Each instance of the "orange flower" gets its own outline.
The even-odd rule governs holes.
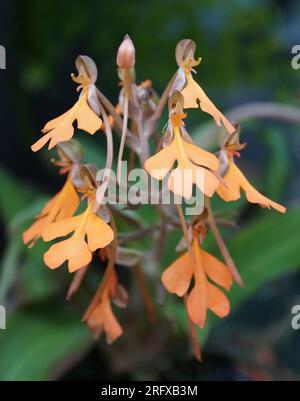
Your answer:
[[[42,130],[42,132],[46,134],[30,147],[35,152],[42,148],[48,141],[50,141],[48,149],[52,149],[56,145],[61,142],[70,140],[73,136],[74,132],[73,122],[77,119],[77,127],[88,132],[88,133],[92,135],[101,127],[102,123],[101,119],[96,114],[89,106],[88,102],[89,90],[89,85],[83,89],[83,93],[73,107],[59,117],[53,119],[46,124]]]
[[[196,184],[203,193],[210,197],[212,196],[219,184],[219,180],[216,176],[219,166],[219,162],[217,157],[195,145],[184,140],[180,131],[180,125],[183,125],[182,120],[178,121],[172,118],[172,125],[174,137],[172,143],[147,160],[144,167],[149,174],[158,180],[162,180],[173,167],[176,160],[178,166],[172,171],[168,180],[168,186],[171,191],[186,198],[190,198],[192,194],[192,190],[193,184]]]
[[[115,317],[112,310],[111,303],[111,298],[113,298],[116,291],[116,276],[114,273],[110,278],[110,279],[105,288],[100,303],[89,316],[87,320],[87,324],[91,332],[95,338],[98,338],[101,334],[104,329],[107,339],[107,343],[110,344],[116,340],[123,332],[122,328]]]
[[[59,267],[68,259],[68,268],[71,273],[90,263],[92,256],[92,252],[99,248],[107,246],[114,239],[114,233],[110,226],[103,221],[98,215],[93,212],[94,201],[90,201],[87,208],[82,214],[57,222],[51,224],[45,228],[42,236],[45,242],[60,237],[66,236],[72,232],[74,232],[71,237],[53,245],[49,249],[44,255],[44,259],[45,263],[49,268],[54,269]],[[85,239],[87,236],[87,242]]]
[[[193,68],[201,63],[201,57],[197,60],[194,59],[194,54],[196,49],[196,45],[192,40],[184,39],[178,43],[176,50],[176,59],[179,66],[178,79],[180,81],[185,81],[185,85],[181,92],[184,99],[184,108],[201,108],[202,111],[208,113],[214,118],[215,122],[218,126],[224,125],[228,133],[232,134],[235,130],[234,126],[229,121],[218,109],[208,97],[198,83],[194,81],[192,74]],[[185,77],[182,80],[181,74]]]
[[[168,291],[182,297],[187,293],[194,276],[194,286],[187,297],[187,312],[192,322],[202,328],[204,327],[208,308],[217,315],[222,318],[228,315],[230,310],[230,305],[228,299],[220,289],[207,279],[228,290],[232,287],[232,277],[225,265],[212,255],[203,250],[200,246],[198,236],[194,234],[192,247],[195,257],[195,264],[188,251],[182,255],[165,270],[162,276],[162,282]]]
[[[247,200],[252,203],[258,203],[261,207],[268,208],[273,208],[278,211],[282,213],[286,211],[285,207],[271,200],[263,195],[259,192],[251,185],[243,174],[240,170],[236,165],[232,153],[225,150],[224,149],[225,155],[228,159],[228,164],[226,172],[223,178],[222,184],[218,187],[217,192],[220,197],[227,202],[236,200],[240,198],[240,190],[242,189],[245,193]]]
[[[79,202],[79,198],[77,194],[71,179],[70,175],[69,175],[64,186],[44,207],[40,213],[36,218],[35,222],[23,233],[23,243],[28,244],[31,248],[35,243],[42,235],[46,227],[48,227],[51,223],[65,219],[70,217],[74,214],[77,209]]]

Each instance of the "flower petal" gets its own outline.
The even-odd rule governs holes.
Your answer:
[[[187,300],[187,309],[189,317],[193,323],[197,325],[201,328],[203,328],[205,324],[207,312],[206,291],[203,291],[205,284],[200,286],[200,285],[196,284],[190,293]]]
[[[118,337],[122,335],[122,328],[115,317],[112,311],[109,299],[106,295],[102,301],[93,312],[92,312],[87,321],[87,324],[94,337],[97,338],[100,336],[103,330],[106,332],[107,339],[107,343],[110,344],[115,341]]]
[[[158,180],[162,180],[166,175],[172,168],[175,162],[176,158],[176,151],[174,141],[171,144],[153,156],[146,160],[144,167],[147,172],[152,176]]]
[[[212,284],[208,282],[207,283],[207,304],[208,308],[218,316],[222,318],[228,315],[230,311],[230,306],[229,302],[227,298],[221,290]]]
[[[201,256],[203,264],[205,271],[209,278],[217,284],[223,287],[227,290],[230,290],[233,280],[231,275],[226,265],[220,261],[215,257],[207,252],[201,249]]]
[[[193,169],[185,168],[186,169],[176,168],[171,173],[168,179],[168,186],[169,190],[178,195],[187,199],[191,198],[192,194],[193,186],[193,184],[195,173]]]
[[[44,241],[49,241],[59,237],[63,237],[76,230],[82,218],[82,214],[77,216],[76,216],[56,222],[52,223],[46,227],[45,228],[43,232],[42,237]]]
[[[283,214],[286,210],[285,207],[271,200],[256,190],[249,182],[238,167],[235,164],[232,160],[229,167],[230,169],[230,173],[229,177],[227,172],[227,178],[225,181],[230,187],[231,194],[233,193],[231,188],[236,188],[238,182],[245,193],[247,200],[252,203],[257,203],[264,207],[270,208],[271,207]],[[231,200],[233,199],[228,199]]]
[[[87,225],[86,230],[88,245],[91,251],[94,251],[99,248],[103,248],[109,244],[114,238],[114,233],[110,226],[106,223],[98,216],[95,214],[90,214]]]
[[[180,297],[182,297],[187,291],[190,285],[193,273],[193,265],[192,261],[188,252],[174,261],[163,273],[161,279],[164,286],[170,293],[174,293]]]
[[[204,166],[216,171],[218,171],[220,164],[218,158],[213,154],[191,143],[189,143],[185,141],[183,141],[183,145],[188,156],[190,160],[194,163],[198,165]]]
[[[199,188],[202,192],[203,193],[209,197],[210,197],[214,194],[218,187],[219,187],[220,183],[219,179],[209,170],[205,168],[197,167],[198,175],[196,175],[196,183]]]
[[[183,95],[184,99],[184,108],[199,108],[198,100],[200,103],[200,107],[202,111],[207,113],[211,115],[214,119],[217,125],[219,126],[223,123],[225,127],[229,134],[231,134],[236,130],[233,126],[229,121],[217,108],[208,97],[203,90],[199,84],[195,82],[191,74],[187,74],[187,83],[186,87],[182,90],[181,94]]]
[[[80,105],[76,111],[76,116],[78,129],[81,129],[93,135],[97,130],[101,128],[102,122],[102,121],[97,115],[88,105],[87,100],[84,100]]]
[[[44,261],[47,266],[51,269],[57,268],[63,264],[68,259],[68,268],[71,273],[88,264],[89,264],[92,258],[92,255],[86,243],[83,238],[77,238],[73,236],[69,238],[51,246],[48,251],[44,255]]]

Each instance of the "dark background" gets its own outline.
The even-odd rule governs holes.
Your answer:
[[[291,48],[300,42],[300,4],[297,0],[163,1],[68,1],[1,1],[0,24],[0,44],[6,47],[7,69],[0,71],[1,109],[0,221],[1,231],[0,303],[8,308],[7,331],[0,331],[0,380],[87,379],[149,379],[298,380],[300,375],[300,333],[291,329],[291,306],[300,302],[300,276],[297,271],[300,263],[299,144],[299,116],[300,72],[291,67]],[[164,293],[159,284],[159,273],[175,258],[173,248],[178,238],[170,238],[163,260],[156,267],[144,266],[156,309],[157,323],[151,326],[147,321],[132,274],[128,269],[121,269],[120,276],[130,291],[131,301],[128,309],[119,315],[125,334],[115,345],[107,347],[103,338],[94,344],[80,319],[99,278],[95,267],[80,296],[67,304],[63,299],[70,279],[64,270],[53,272],[45,269],[42,260],[43,244],[27,252],[21,241],[21,235],[45,200],[59,189],[63,182],[49,162],[49,154],[44,150],[35,155],[30,149],[45,122],[69,108],[77,98],[69,73],[75,72],[74,60],[78,54],[87,54],[96,61],[99,71],[98,86],[115,104],[119,89],[115,64],[116,50],[126,32],[133,38],[137,54],[136,61],[137,81],[150,78],[159,94],[175,71],[174,48],[181,38],[191,38],[197,42],[197,53],[204,60],[198,69],[198,78],[209,95],[222,110],[228,112],[242,105],[252,105],[257,116],[261,108],[256,102],[272,102],[284,113],[294,113],[295,118],[245,118],[242,124],[242,140],[248,143],[241,164],[247,175],[263,193],[288,206],[289,210],[283,217],[272,211],[263,211],[242,201],[227,206],[224,211],[235,217],[239,227],[225,232],[232,255],[241,270],[246,283],[244,291],[234,287],[232,295],[232,315],[222,322],[211,319],[201,339],[204,350],[204,363],[200,364],[194,361],[188,344],[186,322],[181,303]],[[104,160],[105,140],[91,141],[82,134],[77,135],[84,144],[86,161],[96,161],[99,167]],[[189,129],[199,144],[209,118],[202,113],[192,112],[189,121]],[[143,249],[144,243],[137,243],[135,247]]]

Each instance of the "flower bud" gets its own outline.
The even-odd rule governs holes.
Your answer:
[[[117,54],[117,58],[116,60],[117,64],[120,69],[130,69],[134,67],[135,63],[135,49],[132,41],[128,35],[125,35],[124,39],[120,46],[119,47]]]

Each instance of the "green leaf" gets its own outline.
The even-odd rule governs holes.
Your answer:
[[[4,381],[23,380],[46,380],[50,378],[53,371],[59,364],[76,352],[82,351],[88,346],[91,341],[91,337],[87,329],[84,324],[80,322],[80,317],[69,313],[53,303],[50,310],[45,304],[38,307],[32,307],[19,311],[8,316],[6,324],[6,330],[0,331],[0,352],[1,356],[0,375],[0,380]]]
[[[300,266],[300,237],[298,232],[300,223],[300,207],[298,206],[288,210],[284,215],[270,211],[271,215],[261,218],[249,225],[238,233],[233,239],[228,242],[228,246],[231,254],[243,278],[246,286],[242,289],[234,286],[229,296],[232,306],[237,307],[237,305],[247,298],[253,295],[259,287],[283,275],[291,272]]]
[[[287,180],[291,166],[290,158],[289,153],[287,148],[286,139],[278,129],[274,129],[270,131],[269,135],[265,135],[264,139],[269,149],[269,155],[267,167],[267,178],[265,188],[266,188],[265,192],[267,193],[269,197],[276,199],[280,199],[282,197],[282,193],[287,183]]]
[[[34,199],[35,193],[32,189],[22,183],[0,166],[0,180],[1,184],[0,199],[0,216],[3,218],[4,222],[8,222],[18,212],[22,210]]]

